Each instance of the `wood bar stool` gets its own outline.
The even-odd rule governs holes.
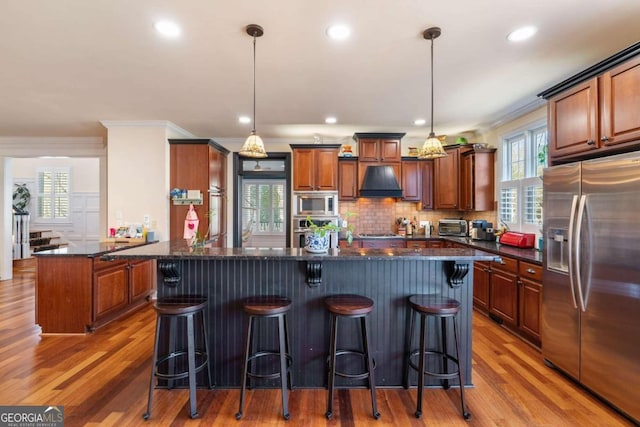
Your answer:
[[[356,379],[363,379],[368,378],[369,388],[371,392],[372,412],[374,418],[378,419],[380,415],[377,408],[374,373],[375,365],[371,356],[366,324],[366,317],[373,309],[375,303],[371,299],[363,296],[348,294],[328,296],[324,301],[326,307],[330,313],[331,323],[330,352],[328,359],[328,400],[326,418],[331,419],[333,415],[333,399],[335,384],[335,376]],[[360,319],[363,351],[337,349],[338,321],[339,317]],[[354,354],[364,358],[366,369],[364,373],[358,374],[350,374],[336,371],[336,357]]]
[[[156,326],[156,331],[152,369],[149,390],[147,410],[143,415],[144,420],[148,420],[151,413],[154,384],[154,379],[165,380],[169,389],[173,388],[175,380],[188,378],[189,390],[190,418],[198,418],[198,413],[196,407],[196,374],[206,368],[207,370],[208,387],[212,388],[211,374],[208,363],[209,348],[204,313],[208,302],[205,298],[197,296],[177,296],[158,299],[153,306],[157,313]],[[165,321],[169,321],[168,346],[166,353],[160,354],[161,334]],[[198,318],[204,348],[196,348],[196,331],[193,321]],[[177,341],[186,334],[187,342],[187,348],[178,348]],[[186,329],[179,332],[177,327],[179,322]]]
[[[419,419],[422,414],[422,400],[424,385],[424,376],[427,375],[442,379],[443,388],[449,389],[449,379],[457,377],[460,385],[462,415],[465,420],[469,419],[471,415],[466,408],[464,397],[464,385],[460,360],[459,341],[456,316],[461,309],[461,304],[457,300],[436,295],[414,295],[409,298],[411,310],[411,319],[408,362],[408,366],[418,371],[417,407],[415,415]],[[428,315],[440,319],[441,335],[440,349],[430,350],[426,348],[426,326]],[[455,351],[455,355],[449,353],[447,349],[447,322],[449,318],[453,324]],[[425,370],[425,360],[426,356],[434,356],[441,361],[441,370],[437,372]],[[419,349],[412,351],[415,318],[416,314],[420,316],[420,340]],[[405,369],[404,387],[408,388],[408,369]],[[411,359],[419,355],[419,362],[417,366]],[[449,370],[450,361],[456,368],[453,372]]]
[[[282,393],[283,416],[285,420],[289,419],[287,387],[292,390],[292,381],[291,368],[292,362],[286,317],[291,307],[291,300],[281,296],[257,296],[243,299],[243,308],[247,317],[247,327],[244,338],[244,359],[241,378],[241,390],[239,408],[235,419],[241,419],[243,415],[244,402],[246,389],[249,378],[271,379],[280,378]],[[251,353],[253,345],[253,327],[255,318],[269,318],[274,316],[278,321],[279,351],[265,351],[261,350]],[[263,374],[252,372],[249,364],[254,360],[265,356],[279,356],[279,371],[273,373]],[[284,378],[286,374],[286,383]]]

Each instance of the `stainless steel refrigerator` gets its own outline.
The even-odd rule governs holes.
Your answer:
[[[632,153],[547,168],[543,176],[543,234],[545,238],[543,261],[542,324],[541,328],[542,350],[545,360],[564,372],[635,420],[640,423],[640,153]]]

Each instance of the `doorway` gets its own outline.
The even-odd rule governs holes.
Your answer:
[[[289,199],[291,192],[290,163],[291,153],[269,153],[267,159],[256,159],[240,157],[238,153],[234,153],[234,176],[236,177],[234,187],[234,219],[233,223],[234,235],[233,247],[244,247],[279,248],[290,247],[290,203]]]

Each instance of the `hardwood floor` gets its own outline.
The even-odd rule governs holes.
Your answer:
[[[64,405],[65,426],[179,426],[183,425],[222,426],[361,426],[365,425],[380,426],[586,426],[630,426],[630,422],[561,375],[544,365],[539,352],[505,331],[482,315],[474,314],[473,371],[475,388],[467,389],[466,398],[472,417],[467,423],[460,416],[459,390],[427,389],[425,393],[422,420],[414,418],[416,390],[378,388],[377,395],[381,418],[376,421],[371,416],[369,391],[364,389],[338,391],[332,421],[325,420],[326,390],[297,389],[290,393],[291,420],[285,422],[281,416],[280,392],[276,390],[249,390],[242,421],[235,420],[239,395],[238,389],[197,390],[200,419],[192,420],[188,417],[188,390],[157,390],[154,395],[154,406],[150,421],[144,422],[141,417],[146,405],[155,321],[153,309],[148,307],[122,320],[110,324],[90,335],[65,335],[39,336],[39,327],[34,325],[34,273],[17,270],[13,280],[0,282],[0,405]]]

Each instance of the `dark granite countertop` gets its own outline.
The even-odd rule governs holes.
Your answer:
[[[398,236],[387,236],[382,238],[387,239],[415,240],[419,241],[428,240],[446,240],[465,245],[475,249],[478,249],[499,255],[509,256],[517,259],[536,264],[542,265],[542,252],[532,248],[528,249],[519,248],[501,244],[493,241],[488,241],[474,240],[467,237],[442,236],[434,235],[427,237],[424,235]],[[360,236],[354,236],[354,240],[362,240],[373,237]]]
[[[326,254],[313,254],[299,248],[224,248],[202,247],[194,249],[188,247],[182,239],[178,241],[162,242],[104,254],[103,259],[130,259],[134,258],[157,259],[220,259],[224,258],[247,259],[254,259],[258,258],[267,259],[328,261],[381,260],[423,260],[446,261],[491,261],[496,259],[496,255],[472,248],[443,248],[419,249],[397,248],[390,249],[352,248],[330,249]]]
[[[66,256],[89,257],[89,258],[101,256],[107,253],[148,245],[151,243],[108,242],[95,241],[79,245],[72,245],[65,247],[32,253],[35,256]]]

